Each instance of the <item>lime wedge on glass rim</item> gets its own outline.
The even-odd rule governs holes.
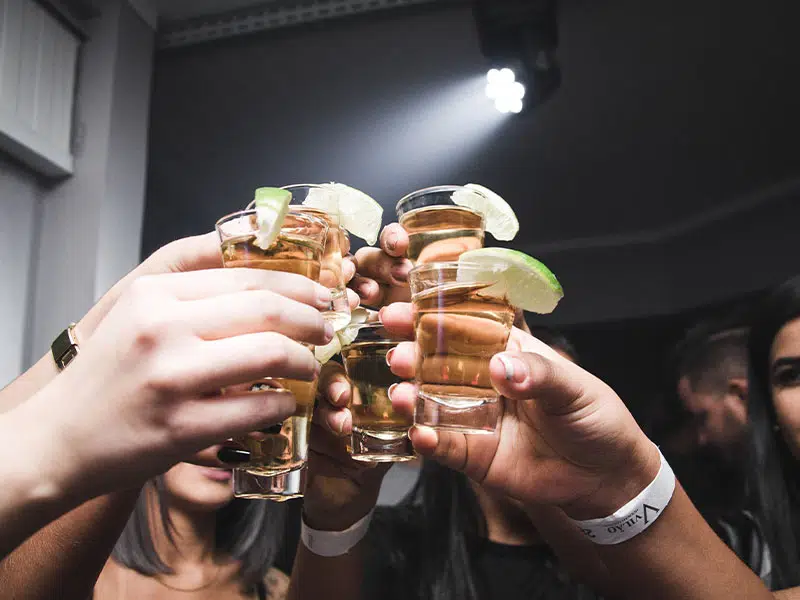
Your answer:
[[[345,347],[349,345],[357,338],[359,327],[368,321],[368,311],[361,307],[352,310],[350,323],[342,329],[336,332],[331,342],[323,346],[315,346],[315,359],[322,364],[326,363],[337,354]]]
[[[530,312],[545,314],[552,312],[564,295],[562,287],[556,277],[543,263],[528,255],[515,250],[500,248],[481,248],[463,253],[459,259],[459,263],[485,265],[487,269],[459,269],[457,281],[466,283],[495,281],[496,283],[485,290],[488,294],[505,297],[514,306]]]
[[[338,217],[339,225],[350,233],[364,240],[370,245],[374,245],[378,238],[382,221],[383,208],[375,200],[365,193],[355,188],[339,183],[326,183],[311,189],[302,205],[322,210]]]
[[[290,192],[279,188],[264,187],[256,189],[254,203],[258,232],[256,236],[255,245],[264,250],[269,249],[277,239],[288,211],[292,196]]]
[[[482,214],[485,220],[485,228],[496,240],[507,241],[513,240],[519,230],[519,222],[511,206],[499,195],[486,187],[475,184],[467,184],[464,188],[454,192],[451,197],[454,204],[474,210]]]

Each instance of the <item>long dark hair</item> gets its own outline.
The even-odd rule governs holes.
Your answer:
[[[235,499],[216,512],[216,531],[215,550],[221,554],[227,555],[240,563],[240,579],[245,590],[252,590],[263,584],[266,574],[273,564],[283,539],[285,511],[283,505],[266,501]],[[133,512],[111,554],[117,563],[147,576],[173,573],[172,569],[161,559],[154,545],[152,535],[154,524],[150,518],[158,518],[170,542],[174,543],[172,535],[173,528],[169,518],[168,500],[162,475],[147,484],[141,493]]]
[[[765,298],[759,314],[755,317],[750,331],[749,352],[749,394],[748,407],[751,436],[751,464],[749,469],[751,501],[756,515],[760,519],[773,561],[772,574],[773,588],[778,589],[800,585],[800,558],[798,554],[798,541],[800,537],[800,490],[798,486],[799,467],[778,428],[772,393],[770,370],[770,354],[775,337],[784,325],[800,316],[800,275],[780,285]]]
[[[409,495],[397,506],[383,508],[377,512],[370,534],[373,551],[365,569],[364,599],[407,600],[411,598],[424,598],[428,600],[486,600],[488,591],[476,558],[487,541],[485,518],[468,478],[431,460],[424,462],[419,479]],[[556,589],[548,589],[554,580],[543,576],[538,598],[562,600],[565,596],[563,583]],[[597,597],[582,586],[569,586],[568,598],[593,600]],[[531,564],[531,570],[553,569],[545,564]],[[559,571],[558,576],[563,580],[565,575]]]

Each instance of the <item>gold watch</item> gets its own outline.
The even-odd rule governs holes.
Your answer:
[[[76,323],[72,323],[55,339],[51,345],[51,349],[52,355],[59,370],[63,370],[79,353],[79,347],[77,338],[75,334]]]

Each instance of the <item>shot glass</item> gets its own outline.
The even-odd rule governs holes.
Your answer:
[[[325,317],[332,323],[335,331],[339,331],[349,323],[351,313],[346,291],[343,268],[343,259],[349,247],[349,240],[347,232],[340,226],[338,215],[334,215],[322,210],[300,205],[309,195],[323,189],[319,185],[300,184],[286,186],[282,188],[292,193],[292,205],[290,209],[322,219],[328,226],[328,231],[321,262],[320,283],[330,289],[332,296],[331,306],[325,313]]]
[[[234,497],[248,499],[262,499],[277,502],[283,502],[297,498],[302,498],[306,489],[307,466],[297,470],[286,473],[271,476],[257,475],[242,469],[233,469],[233,489]]]
[[[319,282],[321,258],[328,230],[327,224],[319,218],[296,211],[290,211],[284,221],[279,237],[269,249],[265,250],[256,245],[257,224],[255,210],[246,210],[222,218],[216,225],[222,247],[224,267],[245,267],[288,272],[302,275]],[[256,391],[265,387],[289,390],[296,399],[296,410],[293,416],[272,427],[232,440],[251,452],[251,460],[241,467],[262,475],[274,475],[302,468],[306,464],[311,420],[318,381],[304,381],[281,378],[271,378],[252,383],[249,387],[250,391]]]
[[[492,293],[493,273],[502,271],[504,264],[494,265],[448,262],[416,266],[410,273],[415,332],[418,349],[416,380],[418,390],[414,422],[419,425],[471,434],[494,433],[502,413],[502,404],[490,381],[490,360],[497,353],[505,350],[516,312],[505,298]]]
[[[485,221],[483,215],[471,209],[455,205],[452,200],[453,193],[465,189],[461,186],[437,186],[416,191],[401,199],[396,206],[397,216],[400,224],[407,232],[409,236],[408,258],[415,264],[456,260],[463,252],[483,247],[485,231]]]
[[[394,412],[389,394],[390,386],[403,381],[392,373],[387,361],[387,353],[399,343],[398,339],[393,339],[380,322],[350,326],[345,331],[345,338],[354,340],[344,347],[341,352],[346,372],[352,384],[350,408],[353,426],[348,450],[354,460],[365,462],[403,462],[413,460],[416,456],[407,434],[414,421],[410,418]]]

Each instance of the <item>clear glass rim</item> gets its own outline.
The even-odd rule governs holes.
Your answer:
[[[226,215],[217,220],[214,227],[218,230],[223,225],[235,219],[257,214],[255,207],[234,212]],[[316,224],[327,228],[328,224],[322,219],[313,215],[310,215],[303,211],[290,209],[287,214],[307,221],[311,224]]]
[[[360,342],[367,341],[371,342],[382,341],[397,344],[408,340],[394,336],[384,338],[380,340],[372,339],[365,340],[361,339],[362,335],[362,331],[373,332],[382,329],[388,334],[389,334],[382,322],[377,321],[375,322],[356,324],[352,324],[344,328],[344,331],[351,331],[356,330],[356,337],[342,348],[343,349]]]
[[[289,191],[296,189],[302,188],[317,189],[322,187],[322,184],[299,183],[295,184],[290,184],[285,186],[281,186],[280,190],[281,189]]]
[[[317,188],[321,188],[321,184],[292,184],[280,187],[279,189],[289,191],[300,188],[310,188],[308,189]],[[249,202],[245,208],[245,210],[250,210],[254,208],[256,200],[254,199]],[[293,205],[296,206],[301,206],[299,205]]]
[[[401,206],[420,196],[433,193],[450,191],[454,192],[461,189],[468,189],[461,185],[440,185],[438,186],[433,186],[417,190],[410,193],[403,197],[396,203],[395,209],[396,213],[400,210]]]
[[[494,271],[503,269],[507,267],[507,263],[500,261],[472,262],[468,261],[446,261],[444,262],[435,262],[420,264],[411,269],[409,276],[435,271],[464,269],[473,270]]]

